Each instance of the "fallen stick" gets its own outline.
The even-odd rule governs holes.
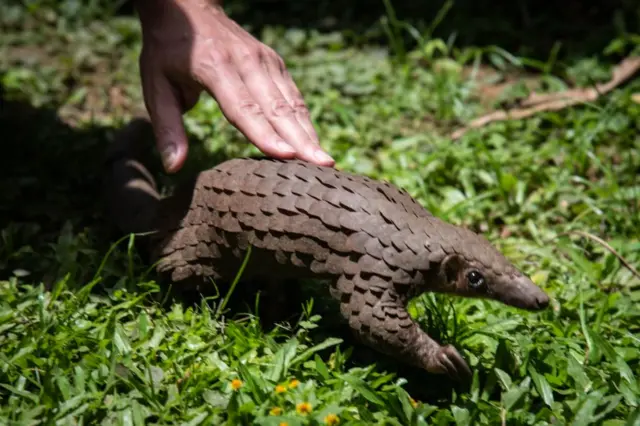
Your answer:
[[[573,231],[569,231],[556,235],[553,239],[563,237],[563,236],[574,235],[589,239],[598,243],[618,259],[623,266],[634,276],[640,280],[640,272],[627,260],[621,255],[609,244],[601,238],[597,236],[584,231],[575,230]]]
[[[612,77],[610,81],[596,85],[590,88],[578,88],[554,93],[544,94],[532,93],[515,108],[508,110],[497,110],[472,120],[468,125],[451,133],[451,139],[458,139],[469,130],[483,127],[492,122],[526,118],[543,111],[553,111],[563,109],[576,104],[595,101],[601,96],[611,91],[630,78],[640,69],[640,56],[624,58],[613,70]]]

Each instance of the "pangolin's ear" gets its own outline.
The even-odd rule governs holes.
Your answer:
[[[464,260],[457,254],[450,254],[444,258],[441,266],[441,270],[445,275],[448,283],[455,283],[458,281],[460,273],[464,267]]]

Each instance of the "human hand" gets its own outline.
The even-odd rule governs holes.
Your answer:
[[[208,92],[218,103],[226,119],[246,136],[264,154],[282,159],[297,158],[324,166],[334,166],[334,160],[321,148],[307,108],[301,94],[289,73],[282,58],[271,48],[263,44],[225,15],[218,0],[137,0],[136,4],[143,28],[143,46],[140,58],[140,68],[145,104],[148,110],[165,169],[170,174],[180,169],[187,157],[188,143],[181,115],[195,105],[202,91]]]

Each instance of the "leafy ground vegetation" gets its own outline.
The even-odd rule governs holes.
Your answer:
[[[87,424],[437,425],[640,425],[640,280],[632,272],[640,263],[640,80],[632,79],[596,101],[558,111],[542,111],[526,119],[492,123],[453,140],[451,133],[491,109],[514,106],[532,90],[549,92],[606,81],[622,57],[640,54],[640,12],[635,2],[554,2],[545,9],[536,2],[413,2],[311,1],[228,1],[227,10],[285,58],[308,103],[324,147],[338,160],[337,167],[387,180],[405,188],[438,217],[482,232],[553,297],[549,310],[528,314],[495,302],[426,295],[413,302],[412,313],[437,339],[458,346],[476,374],[467,388],[405,367],[357,345],[338,325],[315,285],[306,286],[311,294],[291,322],[272,329],[261,329],[252,300],[228,305],[225,292],[206,298],[176,296],[160,286],[129,240],[110,232],[100,192],[100,160],[114,130],[142,106],[137,70],[140,30],[128,4],[105,1],[43,1],[3,2],[0,6],[0,53],[2,153],[0,157],[0,425]],[[165,185],[224,158],[257,153],[224,119],[214,101],[205,96],[185,118],[193,143],[188,166],[176,177],[158,176]]]

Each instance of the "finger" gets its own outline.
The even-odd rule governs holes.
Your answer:
[[[295,149],[285,142],[265,117],[260,105],[253,99],[239,75],[228,60],[213,57],[217,52],[208,49],[195,70],[194,77],[217,101],[226,119],[241,132],[261,151],[267,155],[282,159],[289,158],[294,158],[296,153]]]
[[[311,141],[319,146],[319,139],[316,131],[310,119],[310,113],[302,95],[296,85],[287,69],[285,64],[281,57],[274,51],[268,53],[267,61],[267,65],[270,75],[276,86],[294,110],[294,114],[298,122],[308,134]]]
[[[175,173],[184,165],[188,151],[188,142],[182,119],[182,100],[178,93],[164,75],[156,73],[143,73],[143,94],[156,139],[157,148],[160,153],[165,171],[169,173]]]
[[[272,80],[267,68],[264,55],[259,56],[249,53],[237,53],[235,57],[238,64],[238,71],[249,91],[265,113],[266,117],[276,130],[297,152],[297,157],[319,165],[333,166],[333,159],[326,154],[309,136],[307,132],[300,124],[295,115],[294,110]]]

